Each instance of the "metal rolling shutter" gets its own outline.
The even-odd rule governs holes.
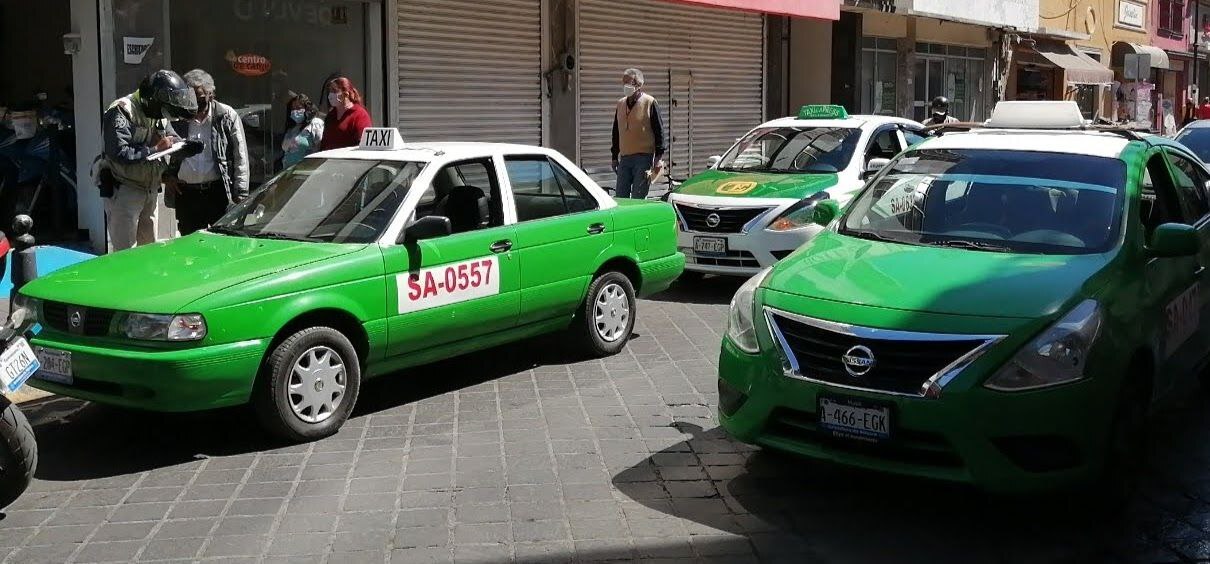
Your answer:
[[[759,14],[691,6],[656,0],[580,0],[578,35],[580,58],[580,163],[596,178],[611,186],[613,181],[609,170],[611,134],[615,104],[622,96],[620,78],[623,70],[634,65],[644,71],[647,92],[657,99],[667,128],[675,134],[666,136],[673,177],[679,179],[701,170],[708,156],[722,153],[736,138],[763,120],[763,17]]]
[[[400,3],[398,11],[398,51],[399,71],[398,124],[406,141],[483,141],[541,145],[541,71],[540,0],[420,0]]]

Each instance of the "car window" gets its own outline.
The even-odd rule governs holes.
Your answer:
[[[239,204],[235,205],[210,230],[231,235],[267,238],[279,238],[342,243],[363,243],[375,241],[385,229],[422,169],[425,163],[350,159],[317,159],[307,159],[277,175]]]
[[[832,127],[793,127],[767,127],[754,130],[743,138],[723,156],[717,166],[717,170],[737,172],[802,173],[835,173],[845,169],[849,166],[861,136],[861,130],[854,128]]]
[[[921,132],[908,129],[903,129],[902,132],[908,147],[911,147],[927,138]]]
[[[1201,167],[1187,158],[1175,152],[1166,151],[1173,166],[1172,175],[1181,200],[1182,206],[1186,216],[1190,222],[1196,222],[1210,212],[1210,206],[1207,202],[1206,183],[1210,179]]]
[[[900,150],[899,143],[895,128],[883,128],[875,133],[871,138],[866,154],[867,162],[871,159],[878,158],[892,159]]]
[[[1187,127],[1176,136],[1175,140],[1194,152],[1199,158],[1205,162],[1210,162],[1210,127]]]
[[[519,221],[527,221],[597,209],[597,201],[573,176],[557,163],[544,156],[518,156],[505,158],[505,167],[511,185]]]
[[[453,234],[504,225],[499,185],[491,159],[478,159],[449,164],[438,170],[429,186],[419,200],[415,212],[415,219],[431,216],[443,216],[450,219]]]
[[[1173,222],[1186,223],[1185,215],[1168,168],[1162,157],[1158,152],[1148,160],[1145,169],[1140,201],[1140,217],[1148,241],[1153,230],[1161,224]]]

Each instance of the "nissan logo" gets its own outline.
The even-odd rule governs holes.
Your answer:
[[[706,218],[706,225],[712,228],[718,227],[721,222],[721,217],[716,213],[710,213]]]
[[[842,363],[846,371],[853,377],[860,377],[865,375],[870,372],[875,365],[876,361],[872,351],[867,347],[861,345],[857,345],[849,349],[841,358]]]
[[[78,311],[73,311],[69,317],[69,323],[72,328],[79,328],[82,323],[82,316],[81,312],[77,310]]]

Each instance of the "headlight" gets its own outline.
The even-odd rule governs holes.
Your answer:
[[[771,271],[771,267],[767,267],[752,277],[739,288],[731,301],[728,318],[727,337],[738,347],[742,350],[749,353],[759,353],[759,346],[754,321],[754,299],[756,290]]]
[[[132,313],[126,317],[124,330],[126,336],[133,339],[169,341],[190,341],[199,340],[205,337],[207,333],[207,328],[204,317],[200,314],[167,315]]]
[[[813,214],[816,203],[830,198],[828,192],[818,192],[792,205],[770,223],[767,229],[771,231],[787,231],[802,228],[813,224]]]
[[[41,300],[29,297],[22,294],[17,294],[13,302],[14,313],[19,309],[25,309],[27,317],[23,322],[33,324],[38,322],[38,315],[41,305]]]
[[[1097,337],[1103,320],[1100,305],[1094,300],[1089,299],[1082,302],[1023,348],[983,384],[988,388],[1000,391],[1019,391],[1041,388],[1075,381],[1084,377],[1086,364],[1089,352]]]

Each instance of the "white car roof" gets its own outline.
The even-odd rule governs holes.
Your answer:
[[[923,127],[921,123],[906,119],[892,116],[872,115],[851,115],[845,119],[800,119],[793,116],[772,120],[764,123],[757,127],[784,127],[788,126],[809,127],[862,128],[870,128],[888,124],[910,125],[918,128]]]
[[[1114,158],[1118,157],[1131,140],[1115,133],[1090,131],[1034,130],[999,129],[975,129],[967,132],[947,132],[940,136],[924,140],[916,149],[982,149],[1062,153]]]
[[[440,159],[445,160],[455,160],[488,156],[496,154],[551,154],[553,150],[541,147],[517,144],[477,142],[420,142],[418,143],[405,143],[402,149],[392,150],[370,149],[355,147],[336,149],[309,154],[306,158],[339,158],[396,161],[409,161],[428,162]]]

